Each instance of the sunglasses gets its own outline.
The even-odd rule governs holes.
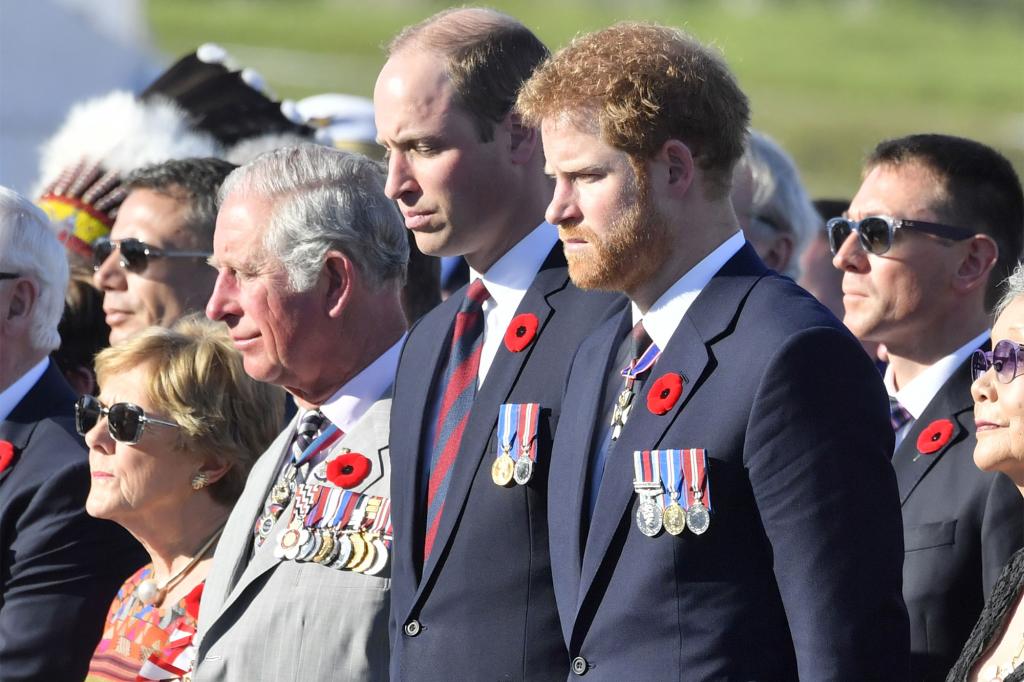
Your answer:
[[[120,266],[126,270],[137,274],[143,272],[147,267],[150,258],[207,258],[211,256],[210,252],[166,250],[153,247],[137,239],[130,238],[114,241],[106,237],[102,237],[94,242],[92,249],[94,270],[98,271],[116,247],[120,255]]]
[[[149,423],[178,428],[178,424],[146,416],[143,408],[131,403],[115,403],[107,407],[90,394],[79,398],[75,404],[75,419],[77,432],[84,436],[95,427],[101,416],[106,416],[109,434],[118,442],[134,445],[141,439],[145,425]]]
[[[901,219],[880,215],[866,217],[858,221],[837,217],[830,219],[826,224],[829,245],[833,256],[838,252],[851,232],[856,232],[861,246],[865,251],[877,255],[885,254],[892,246],[896,230],[905,229],[928,234],[956,241],[961,241],[974,236],[975,232],[969,229],[921,221]]]
[[[1024,373],[1024,356],[1021,344],[1008,340],[1003,340],[996,343],[992,351],[987,351],[978,350],[973,353],[971,366],[973,379],[977,380],[992,367],[995,371],[997,379],[1002,383],[1009,384],[1018,376]]]

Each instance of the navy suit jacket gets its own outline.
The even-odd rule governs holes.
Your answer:
[[[391,587],[392,643],[391,677],[396,680],[541,680],[563,678],[569,662],[560,633],[552,590],[547,534],[546,485],[552,436],[559,418],[564,381],[572,355],[582,338],[626,300],[622,296],[582,292],[570,283],[560,243],[556,244],[521,301],[517,313],[533,313],[540,320],[537,335],[527,348],[516,354],[501,346],[477,394],[457,456],[430,560],[422,567],[424,508],[420,482],[431,453],[426,441],[438,377],[449,352],[452,326],[464,291],[460,290],[428,315],[410,332],[397,373],[391,423],[393,518],[395,537]],[[496,447],[494,432],[501,403],[540,403],[537,468],[529,485],[500,488],[492,482],[490,472]]]
[[[1011,480],[1001,473],[982,472],[974,465],[975,429],[969,358],[950,377],[926,408],[897,449],[893,458],[902,506],[905,544],[904,595],[910,617],[911,639],[911,680],[945,680],[969,635],[1001,571],[1015,551],[1024,545],[1024,500]],[[920,434],[937,420],[950,420],[955,430],[943,447],[931,455],[919,455],[917,444]]]
[[[893,440],[884,390],[876,370],[855,340],[825,308],[792,282],[767,271],[748,243],[719,271],[690,307],[637,397],[628,421],[609,453],[588,536],[583,541],[581,519],[592,439],[608,415],[599,414],[604,379],[619,343],[633,323],[628,309],[602,326],[582,344],[573,363],[553,452],[549,486],[549,531],[556,599],[574,674],[597,680],[906,680],[908,665],[908,624],[901,593],[902,538],[896,482],[889,460]],[[712,509],[710,529],[704,534],[644,536],[636,527],[632,453],[641,449],[705,448]],[[647,407],[647,392],[655,380],[669,371],[683,375],[684,393],[668,413],[658,416]]]
[[[0,426],[0,440],[12,442],[16,455],[11,466],[0,473],[0,681],[81,682],[101,633],[107,612],[122,582],[148,560],[141,546],[125,530],[110,521],[94,519],[85,512],[84,505],[91,483],[87,454],[74,428],[73,405],[76,397],[52,361],[41,378]]]

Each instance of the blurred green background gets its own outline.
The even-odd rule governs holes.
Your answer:
[[[652,20],[683,28],[721,49],[753,103],[753,126],[775,137],[796,159],[812,196],[849,198],[858,186],[860,159],[882,138],[917,132],[943,132],[979,139],[1006,154],[1024,176],[1024,3],[1020,0],[903,0],[889,3],[878,0],[703,0],[565,1],[510,0],[488,4],[520,18],[555,50],[576,35],[624,19]],[[405,24],[413,23],[448,5],[439,2],[383,0],[371,3],[342,0],[148,0],[148,15],[156,44],[170,60],[209,40],[224,45],[240,64],[259,70],[279,97],[296,98],[329,91],[371,96],[374,79],[383,62],[381,46]]]

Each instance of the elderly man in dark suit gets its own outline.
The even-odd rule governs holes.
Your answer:
[[[559,633],[547,551],[546,489],[552,435],[562,409],[563,377],[579,341],[621,298],[581,292],[571,284],[555,229],[542,218],[552,187],[545,177],[538,130],[523,125],[512,106],[517,89],[548,52],[541,42],[520,23],[497,12],[473,9],[446,11],[402,32],[389,46],[389,57],[375,84],[377,133],[388,152],[388,194],[397,201],[421,251],[433,255],[466,257],[471,281],[413,328],[399,364],[391,423],[396,550],[392,581],[392,678],[416,680],[494,679],[547,680],[563,677],[569,661]]]
[[[835,266],[843,271],[845,323],[862,340],[885,344],[890,361],[884,377],[897,444],[893,458],[902,506],[905,548],[903,591],[911,624],[912,680],[942,680],[956,659],[1005,563],[1024,542],[1024,503],[1012,481],[1003,474],[978,470],[971,459],[975,443],[970,357],[977,348],[988,348],[990,320],[986,304],[997,301],[1000,285],[1018,261],[1024,239],[1024,214],[1021,185],[1010,163],[997,152],[975,141],[943,135],[913,135],[880,143],[867,160],[862,184],[845,217],[828,222]]]
[[[541,124],[548,171],[557,183],[546,217],[558,225],[574,283],[625,292],[633,304],[585,339],[573,362],[551,461],[548,515],[555,593],[572,668],[565,674],[589,679],[784,680],[904,680],[907,672],[907,616],[900,592],[902,545],[895,477],[887,461],[892,442],[880,380],[856,341],[829,312],[790,280],[770,273],[740,232],[728,194],[734,165],[742,153],[748,118],[748,102],[720,57],[680,31],[646,24],[622,24],[579,38],[534,74],[518,97],[525,121]]]
[[[86,515],[84,504],[90,485],[87,453],[75,431],[73,417],[75,395],[47,354],[59,345],[58,326],[69,274],[65,254],[43,213],[24,198],[0,186],[0,678],[6,682],[24,680],[81,681],[102,629],[104,616],[120,583],[146,560],[140,545],[118,525]]]

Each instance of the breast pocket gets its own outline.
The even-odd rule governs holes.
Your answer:
[[[957,521],[954,520],[909,526],[904,529],[904,538],[905,552],[909,552],[954,545],[955,533]]]

